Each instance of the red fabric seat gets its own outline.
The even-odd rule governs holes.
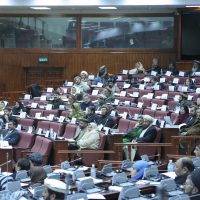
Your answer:
[[[36,112],[37,113],[41,113],[41,116],[43,116],[43,114],[44,110],[42,109],[30,109],[29,115],[32,117],[35,117]]]
[[[52,129],[53,129],[53,130],[57,135],[58,136],[62,136],[64,132],[64,124],[63,123],[51,122],[50,123],[50,127],[48,128]]]
[[[43,115],[45,117],[50,116],[48,115],[52,114],[56,117],[58,117],[59,111],[60,110],[44,110]]]
[[[20,139],[17,145],[13,147],[14,151],[14,154],[13,157],[16,162],[21,156],[21,151],[23,150],[32,148],[33,145],[35,140],[35,135],[22,131],[20,131]]]
[[[116,128],[120,130],[118,131],[121,133],[126,133],[128,131],[129,123],[130,125],[130,120],[125,119],[121,118],[119,121],[118,128]]]
[[[65,127],[65,131],[63,135],[64,138],[69,138],[67,139],[72,138],[73,138],[76,132],[77,125],[71,124],[67,124]]]

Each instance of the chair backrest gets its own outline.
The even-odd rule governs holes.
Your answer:
[[[15,180],[16,178],[16,180],[20,180],[28,178],[28,174],[26,170],[20,170],[22,171],[18,171],[16,174]]]
[[[30,109],[29,115],[32,117],[35,117],[36,112],[37,113],[41,113],[41,116],[43,116],[43,114],[44,110],[40,109]]]
[[[50,129],[54,129],[53,130],[57,135],[58,136],[62,136],[64,132],[64,124],[63,123],[51,122],[50,123]]]
[[[79,199],[84,200],[88,200],[87,194],[85,193],[74,193],[76,194],[66,195],[68,196],[64,199],[66,200],[78,200]]]
[[[9,192],[14,192],[20,190],[21,188],[21,186],[20,181],[14,181],[12,182],[8,182],[6,185],[6,190],[11,191]]]
[[[43,139],[45,139],[41,136],[36,136],[36,138],[34,144],[31,149],[31,152],[39,152],[43,144]]]
[[[35,139],[35,135],[22,131],[20,131],[20,139],[17,145],[17,147],[20,147],[25,149],[30,148],[32,147]]]
[[[127,187],[123,187],[119,195],[119,196],[118,200],[122,200],[127,199],[125,200],[136,198],[140,196],[140,192],[138,187],[133,186],[129,186]]]
[[[174,191],[178,188],[177,187],[175,182],[176,181],[171,178],[169,178],[167,179],[161,180],[160,185],[160,186],[166,190],[167,192]]]
[[[34,190],[33,197],[36,199],[40,199],[38,198],[42,197],[45,187],[44,185],[40,185],[42,186],[38,186],[34,188]]]
[[[22,128],[26,128],[27,127],[35,125],[34,124],[34,120],[32,119],[22,118],[20,119],[20,123],[22,127]]]
[[[50,116],[48,115],[52,114],[56,117],[58,117],[59,110],[44,110],[43,115],[45,117]]]
[[[63,135],[64,138],[73,138],[75,134],[77,126],[78,125],[68,124],[67,124],[65,128],[65,131]]]
[[[105,146],[106,138],[107,136],[103,133],[99,133],[99,138],[100,136],[99,140],[99,144],[98,148],[99,150],[103,150]]]
[[[130,125],[130,120],[125,119],[121,118],[119,121],[118,127],[117,127],[119,130],[119,132],[127,132],[128,131],[129,123]]]
[[[43,138],[43,142],[42,146],[38,152],[42,155],[43,155],[43,164],[44,164],[48,161],[48,157],[51,155],[51,151],[53,146],[53,142],[49,139],[47,138]]]
[[[168,200],[190,200],[191,198],[186,194],[179,194],[181,195],[177,195],[169,198]]]
[[[38,121],[37,128],[36,127],[36,132],[37,132],[39,128],[49,130],[50,124],[50,122],[48,121]]]

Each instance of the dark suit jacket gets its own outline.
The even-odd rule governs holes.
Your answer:
[[[157,131],[154,125],[151,125],[146,131],[143,137],[137,139],[136,141],[138,142],[142,142],[147,143],[154,142],[155,139],[157,135]]]
[[[12,132],[8,133],[6,133],[3,139],[4,141],[8,141],[9,143],[9,145],[17,145],[20,139],[20,135],[18,131],[15,129],[13,129]]]

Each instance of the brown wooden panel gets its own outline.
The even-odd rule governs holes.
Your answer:
[[[66,79],[71,80],[73,75],[79,73],[83,70],[89,71],[89,74],[96,74],[99,66],[103,65],[105,64],[108,68],[109,73],[113,73],[114,74],[118,73],[123,69],[130,69],[136,62],[141,61],[146,69],[149,66],[153,57],[158,57],[161,66],[163,67],[167,66],[170,62],[175,61],[175,52],[171,51],[159,51],[151,50],[153,51],[136,50],[138,51],[128,50],[96,50],[92,49],[72,50],[38,49],[0,49],[0,84],[5,85],[5,91],[25,90],[25,84],[24,67],[33,67],[37,69],[39,67],[53,67],[57,68],[64,67],[64,70],[62,79]],[[48,57],[49,62],[45,63],[38,63],[38,57]],[[53,78],[58,79],[57,74]]]

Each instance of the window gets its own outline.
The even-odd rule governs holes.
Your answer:
[[[174,48],[174,17],[96,17],[94,18],[84,17],[81,22],[82,38],[82,48]]]
[[[76,36],[77,22],[75,17],[0,17],[0,47],[3,48],[76,48]]]

